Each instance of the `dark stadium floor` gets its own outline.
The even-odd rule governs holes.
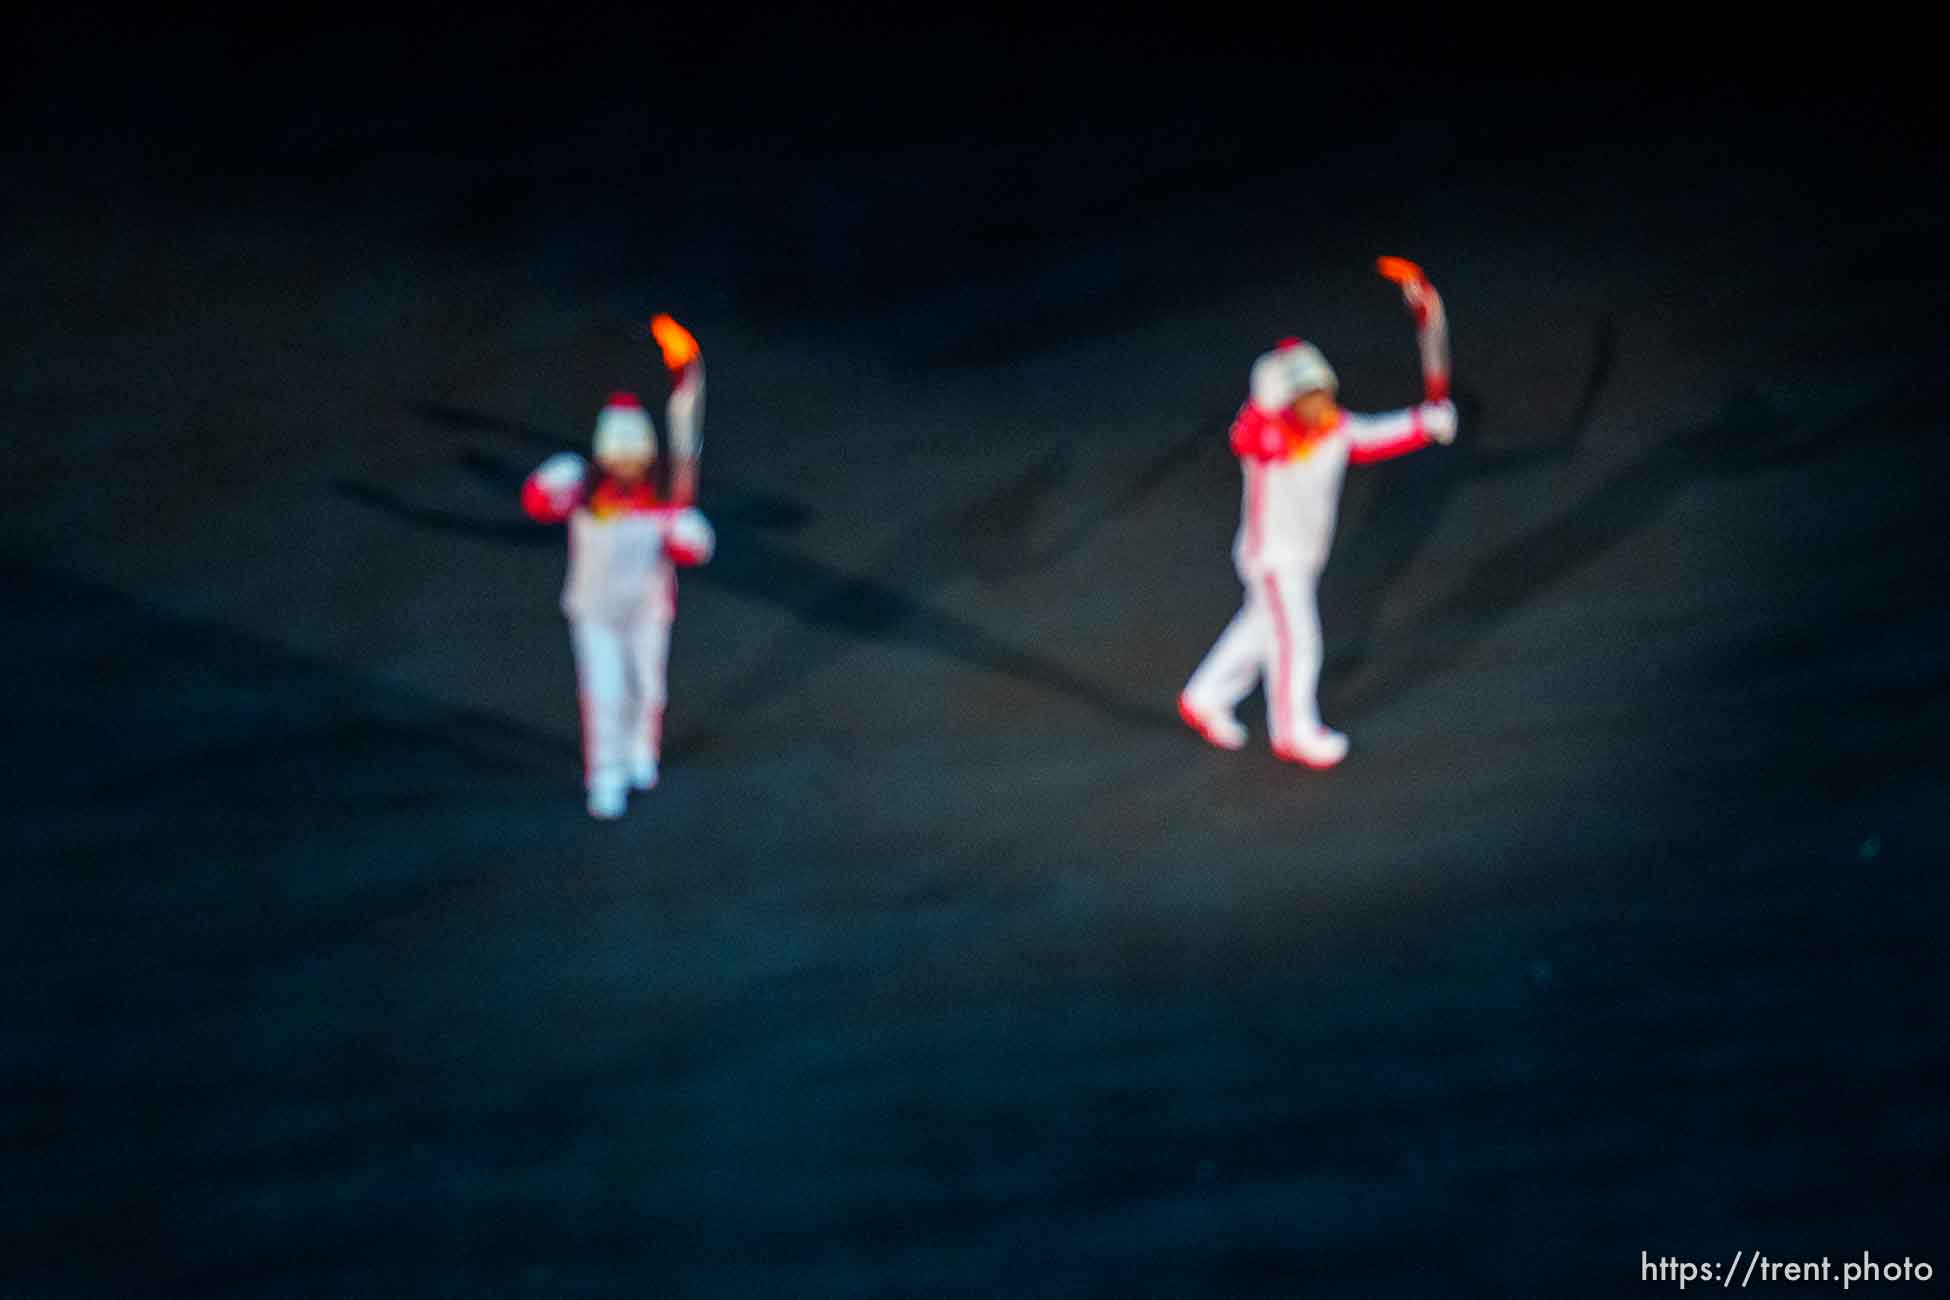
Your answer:
[[[1295,145],[1259,54],[1224,42],[1165,51],[1053,24],[1014,101],[974,101],[976,53],[938,94],[896,35],[849,57],[887,72],[894,115],[848,79],[842,37],[810,20],[757,41],[758,100],[729,91],[735,42],[651,64],[698,98],[690,130],[566,92],[623,61],[589,35],[544,55],[532,103],[497,116],[488,82],[519,79],[519,24],[459,32],[447,71],[402,87],[411,55],[322,36],[259,116],[193,96],[136,130],[137,89],[91,104],[44,70],[8,154],[27,194],[8,230],[5,416],[18,472],[1,538],[9,899],[0,928],[7,1191],[0,1292],[14,1296],[1461,1296],[1646,1294],[1640,1256],[1945,1260],[1944,973],[1950,629],[1941,207],[1923,172],[1933,134],[1902,99],[1825,98],[1784,72],[1741,96],[1687,66],[1641,97],[1629,77],[1473,78],[1416,47],[1440,104],[1365,100],[1369,72],[1343,71]],[[1172,698],[1238,598],[1226,553],[1239,502],[1222,434],[1254,352],[1285,332],[1319,338],[1361,410],[1413,399],[1410,329],[1369,259],[1417,255],[1449,299],[1464,430],[1455,447],[1352,473],[1325,587],[1323,709],[1356,749],[1324,777],[1273,762],[1255,696],[1246,753],[1207,750],[1172,715]],[[607,827],[582,813],[558,536],[522,520],[509,487],[550,449],[580,445],[601,395],[653,371],[630,326],[660,308],[692,325],[711,365],[703,496],[721,552],[683,582],[665,784]],[[164,56],[213,74],[226,54],[155,33],[109,57],[141,87]],[[72,26],[48,17],[26,66],[50,68]],[[789,56],[822,31],[835,93]]]

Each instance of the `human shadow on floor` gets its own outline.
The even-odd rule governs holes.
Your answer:
[[[1074,469],[1075,453],[1067,447],[1048,452],[1027,469],[956,511],[948,520],[967,568],[986,581],[1003,581],[1046,571],[1084,548],[1105,529],[1140,506],[1153,492],[1199,463],[1232,459],[1225,439],[1232,416],[1208,418],[1144,463],[1125,485],[1098,509],[1063,524],[1048,540],[1032,545],[1025,543],[1046,503],[1056,497]]]
[[[1900,379],[1876,397],[1830,420],[1795,426],[1756,393],[1737,393],[1712,420],[1670,432],[1638,459],[1567,504],[1547,522],[1502,545],[1468,568],[1459,582],[1417,614],[1418,641],[1440,640],[1444,654],[1395,656],[1341,690],[1338,703],[1350,717],[1378,700],[1396,696],[1444,670],[1446,664],[1488,635],[1514,613],[1640,529],[1662,506],[1689,485],[1744,479],[1835,454],[1844,436],[1857,452],[1877,440],[1901,437],[1937,418],[1950,396],[1950,381],[1927,369]]]
[[[873,640],[903,644],[1073,700],[1118,723],[1149,729],[1173,727],[1177,721],[1168,711],[1138,703],[1049,656],[1014,645],[974,623],[900,591],[875,576],[876,566],[857,576],[768,546],[747,534],[723,535],[713,563],[694,572],[711,584],[786,608],[803,627],[778,639],[759,662],[717,700],[713,720],[674,739],[673,750],[704,749],[724,741],[741,715],[792,690],[843,652],[823,635],[837,631]],[[907,552],[934,527],[932,519],[906,533],[876,555],[877,560]]]
[[[1232,460],[1226,440],[1234,415],[1229,412],[1210,417],[1151,457],[1103,507],[1061,529],[1052,540],[1031,548],[1020,543],[1041,504],[1069,474],[1075,457],[1067,448],[1047,454],[1028,470],[967,509],[966,514],[999,532],[1003,523],[1014,544],[977,569],[985,578],[1009,578],[1044,570],[1087,545],[1102,530],[1140,506],[1151,494],[1196,466],[1217,467]],[[1465,384],[1455,392],[1461,426],[1469,434],[1456,445],[1466,465],[1441,479],[1440,497],[1446,498],[1462,481],[1488,474],[1516,471],[1573,456],[1611,375],[1616,353],[1616,324],[1608,317],[1600,320],[1594,332],[1593,358],[1576,404],[1558,436],[1502,446],[1480,442],[1476,435],[1486,424],[1487,402]],[[1383,575],[1397,575],[1408,567],[1420,547],[1422,534],[1415,535],[1380,568]],[[1432,503],[1419,502],[1422,512],[1434,507]]]
[[[334,478],[329,485],[334,494],[394,520],[429,531],[479,540],[528,547],[558,547],[562,545],[561,528],[516,517],[488,517],[419,504],[396,492],[345,478]]]
[[[1069,698],[1117,722],[1146,727],[1172,727],[1176,720],[1165,711],[1136,703],[1050,657],[1015,645],[894,585],[903,578],[939,578],[966,565],[980,566],[981,547],[966,548],[961,559],[944,558],[940,540],[967,531],[967,506],[934,512],[877,550],[864,572],[852,573],[772,544],[762,535],[769,529],[797,531],[811,512],[788,498],[742,490],[707,479],[702,504],[719,531],[718,550],[711,563],[687,573],[685,578],[783,608],[804,628],[787,634],[716,703],[710,723],[672,735],[668,749],[676,757],[724,742],[742,714],[797,687],[843,651],[824,639],[833,632],[911,646]],[[513,504],[528,467],[471,447],[457,455],[462,472],[507,504],[492,512],[473,515],[411,501],[405,494],[341,479],[332,488],[346,499],[413,526],[497,544],[561,546],[560,529],[519,519]],[[519,423],[445,407],[423,405],[413,409],[451,427],[505,434],[534,445],[560,449],[563,440]]]
[[[1460,432],[1454,446],[1385,466],[1383,474],[1355,470],[1347,491],[1365,495],[1360,506],[1384,507],[1391,519],[1413,521],[1409,525],[1375,530],[1344,529],[1354,535],[1337,544],[1321,581],[1320,603],[1327,642],[1321,690],[1330,699],[1372,660],[1381,607],[1422,556],[1440,515],[1469,483],[1481,479],[1571,461],[1578,453],[1616,366],[1617,334],[1615,321],[1607,315],[1596,322],[1592,332],[1590,359],[1574,403],[1556,432],[1541,438],[1513,429],[1485,395],[1462,381],[1455,388]]]
[[[714,522],[787,533],[801,531],[813,518],[812,510],[799,501],[773,493],[750,489],[715,474],[705,479],[706,504]],[[436,402],[409,403],[408,410],[424,422],[458,432],[497,436],[528,446],[541,456],[569,450],[587,455],[580,440],[508,418]],[[532,464],[513,462],[471,447],[458,455],[460,469],[504,500],[515,501]],[[710,474],[707,447],[705,471]]]

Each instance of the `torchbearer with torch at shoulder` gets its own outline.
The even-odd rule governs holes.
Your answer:
[[[570,557],[561,603],[570,625],[580,700],[588,812],[602,821],[622,816],[629,790],[646,791],[658,785],[668,654],[677,598],[676,568],[707,563],[715,549],[715,532],[695,506],[697,430],[702,387],[701,364],[692,341],[690,356],[671,368],[675,385],[668,410],[673,466],[672,499],[666,500],[655,485],[655,433],[639,399],[628,391],[610,394],[598,417],[592,442],[596,473],[574,452],[554,455],[528,476],[521,495],[525,511],[539,521],[568,523]],[[694,386],[680,406],[687,378]]]
[[[1450,444],[1456,433],[1456,411],[1449,397],[1449,363],[1446,320],[1440,297],[1417,265],[1398,258],[1382,258],[1377,269],[1400,285],[1405,304],[1416,321],[1426,399],[1416,406],[1380,415],[1355,414],[1338,406],[1336,376],[1317,347],[1291,338],[1256,359],[1251,371],[1249,396],[1230,429],[1231,448],[1241,461],[1244,482],[1241,521],[1233,548],[1234,567],[1245,589],[1244,603],[1180,693],[1179,714],[1211,744],[1230,751],[1243,747],[1247,733],[1235,716],[1236,706],[1264,679],[1271,745],[1276,757],[1319,770],[1340,764],[1348,749],[1347,737],[1321,722],[1316,695],[1323,648],[1316,588],[1330,550],[1345,467],[1403,455],[1432,443]]]

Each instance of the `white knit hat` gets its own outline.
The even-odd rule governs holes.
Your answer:
[[[1307,392],[1321,390],[1333,393],[1337,391],[1337,377],[1319,350],[1309,343],[1296,339],[1286,339],[1274,350],[1261,355],[1254,363],[1251,373],[1251,393],[1254,404],[1265,410],[1282,409]]]
[[[653,432],[649,418],[635,394],[619,391],[610,395],[600,413],[595,427],[593,453],[599,464],[615,460],[654,460],[656,453]]]

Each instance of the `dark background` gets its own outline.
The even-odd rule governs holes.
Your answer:
[[[1733,27],[1648,8],[1532,17],[1385,10],[1014,6],[939,15],[908,6],[410,12],[313,6],[198,20],[67,7],[14,16],[6,33],[4,323],[7,830],[3,1293],[9,1296],[1166,1296],[1642,1294],[1640,1256],[1944,1260],[1945,547],[1944,186],[1933,52],[1914,29],[1867,9]],[[1239,490],[1222,435],[1256,351],[1292,332],[1320,341],[1357,410],[1415,399],[1411,331],[1373,256],[1420,259],[1449,301],[1463,429],[1456,446],[1351,474],[1324,590],[1324,713],[1355,742],[1344,768],[1316,776],[1251,749],[1219,755],[1177,724],[1172,698],[1238,599],[1226,556]],[[582,815],[558,534],[520,516],[519,478],[551,450],[581,447],[604,392],[659,382],[641,322],[663,309],[692,326],[711,365],[703,496],[721,551],[683,583],[665,784],[612,827]]]

